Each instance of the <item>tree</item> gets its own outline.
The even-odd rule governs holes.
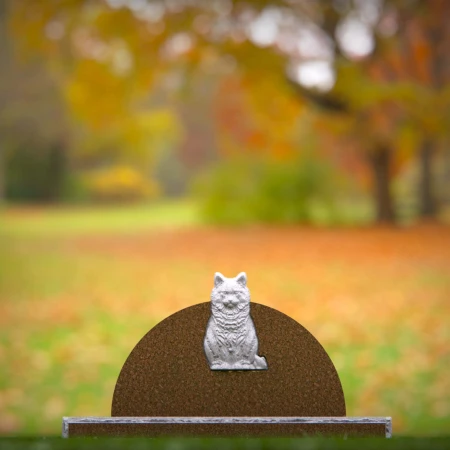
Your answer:
[[[71,132],[70,141],[72,147],[71,164],[73,169],[79,172],[107,164],[117,164],[132,167],[144,177],[149,177],[156,158],[161,149],[174,144],[179,139],[181,131],[178,121],[174,114],[153,95],[152,84],[160,75],[157,52],[152,46],[153,34],[145,32],[145,24],[137,22],[130,10],[116,11],[101,1],[86,1],[72,0],[60,2],[42,0],[32,3],[20,0],[10,2],[9,27],[16,43],[16,52],[26,60],[34,59],[38,56],[46,61],[46,68],[57,81],[58,94],[64,99],[64,106],[70,121]],[[123,31],[124,39],[117,35],[117,30]],[[136,52],[147,57],[134,58]]]
[[[68,129],[62,100],[56,89],[54,80],[44,66],[41,58],[37,56],[26,62],[20,60],[15,52],[13,42],[9,34],[7,21],[10,4],[6,2],[0,2],[0,36],[2,43],[0,50],[0,102],[2,106],[0,113],[0,201],[5,198],[8,179],[7,168],[15,153],[25,150],[29,155],[38,154],[46,161],[45,167],[41,169],[45,171],[46,192],[41,194],[47,199],[56,199],[61,193],[63,186],[63,180],[61,176],[67,163],[68,141]],[[33,177],[33,170],[26,175]]]
[[[349,2],[339,2],[342,8],[339,12],[330,8],[326,9],[326,28],[329,36],[342,37],[342,23],[353,20],[373,32],[365,36],[375,38],[374,50],[363,56],[353,55],[340,51],[337,64],[349,57],[355,59],[352,66],[361,68],[358,77],[364,77],[364,85],[375,87],[369,96],[374,106],[378,101],[381,106],[390,100],[390,106],[381,113],[396,125],[378,151],[369,151],[369,160],[372,165],[378,199],[378,217],[391,220],[392,202],[388,187],[390,167],[401,143],[398,137],[405,134],[414,134],[417,142],[415,152],[419,158],[422,173],[420,183],[421,216],[432,217],[436,212],[436,202],[433,195],[432,158],[441,140],[448,136],[449,123],[450,57],[448,50],[450,39],[447,22],[450,11],[450,4],[444,0],[433,0],[429,2],[385,0],[382,5],[378,2],[366,2],[369,9],[378,3],[379,10],[378,19],[373,21],[364,16],[364,9],[356,12]],[[354,104],[355,96],[363,97],[364,87],[359,83],[353,86],[354,79],[348,77],[348,72],[337,73],[337,86],[324,96],[308,93],[315,102],[328,110],[343,111],[347,114],[360,114],[348,105]],[[367,129],[367,118],[364,114],[362,121]],[[376,135],[379,121],[374,121]]]
[[[416,153],[418,155],[421,169],[420,191],[421,215],[425,217],[433,217],[437,209],[436,201],[433,194],[432,158],[441,140],[448,132],[450,65],[450,56],[447,50],[450,40],[446,19],[450,13],[450,3],[439,0],[432,0],[428,2],[411,2],[385,1],[385,22],[391,22],[397,29],[394,36],[388,39],[380,40],[376,50],[367,59],[362,62],[362,66],[369,77],[379,83],[390,86],[389,94],[402,111],[402,121],[397,130],[397,134],[404,128],[408,128],[415,134],[417,142]]]
[[[403,30],[399,33],[398,52],[403,58],[403,64],[410,69],[406,72],[397,69],[397,78],[412,83],[414,87],[411,91],[406,104],[408,116],[413,126],[417,127],[421,135],[419,153],[421,172],[420,188],[421,214],[423,218],[430,218],[435,216],[437,209],[436,199],[433,190],[433,157],[439,145],[439,141],[444,135],[448,134],[450,106],[450,55],[448,51],[450,43],[450,34],[448,28],[448,18],[450,14],[450,3],[440,0],[432,0],[421,6],[421,14],[413,14],[411,9],[404,12],[405,16]]]
[[[6,157],[5,155],[6,151],[5,142],[0,142],[0,207],[3,202],[5,195],[5,161]],[[6,8],[4,3],[0,3],[0,40],[5,43],[7,42],[6,29]],[[3,45],[0,49],[0,67],[5,67],[6,64],[9,58],[9,50],[7,45]],[[3,101],[0,102],[4,105]]]

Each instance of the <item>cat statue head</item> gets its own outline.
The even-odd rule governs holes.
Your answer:
[[[246,284],[247,282],[247,277],[245,272],[241,272],[235,278],[227,278],[217,271],[214,277],[214,286],[212,290],[211,297],[212,312],[219,312],[231,315],[248,310],[250,305],[250,292]]]

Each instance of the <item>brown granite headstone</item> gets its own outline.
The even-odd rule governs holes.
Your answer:
[[[203,349],[203,341],[211,307],[210,301],[183,309],[162,321],[146,334],[131,352],[122,369],[115,388],[111,416],[337,416],[345,416],[346,412],[344,395],[338,375],[330,358],[318,341],[302,326],[286,315],[272,308],[251,302],[251,313],[259,338],[259,354],[267,358],[269,369],[259,371],[211,371]]]
[[[121,371],[113,394],[111,418],[64,418],[63,436],[111,435],[116,436],[141,435],[153,436],[170,435],[199,436],[297,436],[307,434],[358,436],[390,436],[390,418],[347,418],[344,395],[336,369],[323,347],[305,328],[288,316],[272,308],[251,302],[251,314],[259,339],[259,355],[266,358],[268,370],[215,371],[210,369],[203,348],[206,326],[211,313],[210,301],[185,308],[165,319],[148,332],[133,349]]]

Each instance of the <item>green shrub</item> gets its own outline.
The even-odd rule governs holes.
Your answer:
[[[83,177],[83,175],[73,171],[68,174],[65,179],[61,196],[61,202],[68,204],[84,204],[92,202],[92,196],[88,186]]]
[[[339,222],[339,212],[336,201],[339,181],[333,168],[325,162],[311,155],[303,155],[293,161],[276,161],[242,157],[221,163],[197,180],[194,186],[194,191],[200,199],[201,211],[206,221],[219,224],[241,224],[258,222],[271,223],[322,223]]]

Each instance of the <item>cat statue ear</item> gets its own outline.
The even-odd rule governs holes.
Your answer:
[[[219,272],[216,272],[214,278],[214,287],[216,287],[220,285],[225,281],[225,277]]]
[[[247,280],[247,276],[245,272],[242,272],[238,274],[235,279],[236,279],[236,281],[244,287],[246,286]]]

